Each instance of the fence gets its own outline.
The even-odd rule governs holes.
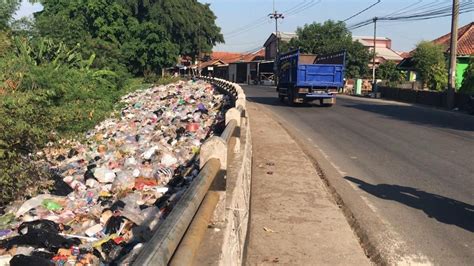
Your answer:
[[[159,226],[149,241],[137,252],[129,254],[134,258],[127,258],[134,265],[187,265],[191,264],[203,234],[207,225],[207,219],[213,211],[219,198],[209,190],[216,177],[226,175],[228,165],[232,163],[228,161],[230,152],[240,152],[240,147],[243,146],[243,156],[237,157],[243,161],[238,163],[240,170],[234,179],[239,185],[232,188],[229,199],[226,203],[226,209],[233,209],[242,202],[247,205],[250,187],[251,148],[250,131],[247,121],[245,94],[239,85],[220,79],[201,77],[200,78],[213,84],[223,93],[230,97],[235,106],[225,113],[226,127],[221,136],[213,136],[202,145],[200,152],[200,172],[176,204],[170,214]],[[222,254],[221,261],[241,261],[248,220],[248,213],[240,213],[236,215],[230,210],[226,216],[229,223]],[[239,206],[248,212],[248,206]],[[235,231],[237,226],[241,228],[239,232]],[[246,143],[241,146],[241,138]],[[180,255],[173,257],[176,253]]]
[[[379,87],[379,91],[380,91],[383,98],[391,99],[411,103],[416,103],[431,106],[447,108],[447,94],[445,91],[441,92],[435,91],[417,90],[405,89],[386,87]],[[465,111],[469,110],[469,95],[460,93],[455,93],[455,107]]]

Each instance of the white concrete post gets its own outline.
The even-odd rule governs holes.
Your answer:
[[[209,159],[215,158],[220,160],[221,170],[227,170],[227,157],[228,149],[227,144],[221,137],[213,136],[202,144],[200,151],[200,170],[204,166]]]
[[[232,119],[235,119],[237,123],[237,126],[240,127],[241,123],[241,113],[238,109],[234,108],[232,108],[228,110],[225,115],[225,122],[226,126]]]

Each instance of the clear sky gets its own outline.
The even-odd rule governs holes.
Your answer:
[[[221,51],[236,51],[240,52],[252,50],[262,45],[275,27],[274,21],[264,17],[273,11],[273,0],[198,0],[202,3],[211,3],[211,8],[217,17],[217,23],[222,29],[226,42],[217,46],[214,50]],[[353,15],[376,2],[378,0],[275,0],[275,7],[277,11],[286,15],[279,25],[279,31],[292,32],[299,26],[314,22],[323,22],[328,19],[343,20]],[[450,16],[423,21],[407,22],[377,22],[377,36],[392,38],[392,49],[399,51],[410,51],[420,40],[431,40],[449,32],[451,25]],[[450,5],[451,0],[381,0],[380,3],[363,13],[345,22],[349,25],[377,16],[381,17],[407,7],[410,8],[402,10],[412,15],[421,10],[432,9]],[[37,4],[33,5],[24,2],[16,17],[28,15],[36,11],[41,10],[41,6]],[[352,31],[354,35],[373,35],[373,24]],[[461,26],[474,21],[473,12],[460,15],[459,24]],[[473,0],[459,0],[462,2],[473,2]]]

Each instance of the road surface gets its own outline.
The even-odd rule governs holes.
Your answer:
[[[369,221],[362,224],[369,233],[384,239],[380,242],[390,258],[386,258],[389,262],[413,264],[472,265],[474,257],[474,116],[472,116],[395,102],[346,96],[339,97],[335,106],[329,108],[310,105],[291,107],[279,102],[274,87],[256,86],[243,86],[248,100],[262,105],[290,130],[295,130],[304,136],[304,145],[322,153],[339,174],[339,178],[344,180],[351,185],[352,196],[361,199],[366,204],[352,211],[360,217],[375,217],[384,228],[374,229]]]

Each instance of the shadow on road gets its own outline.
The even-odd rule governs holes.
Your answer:
[[[369,104],[355,103],[353,104],[343,104],[344,107],[353,108],[364,111],[371,112],[386,116],[398,120],[410,122],[415,124],[426,125],[430,125],[436,127],[467,131],[474,131],[474,116],[445,112],[429,108],[419,108],[411,106],[392,105],[384,104]]]
[[[396,201],[416,209],[422,210],[428,217],[433,218],[442,223],[455,225],[468,231],[474,232],[474,206],[469,204],[413,188],[404,186],[384,184],[373,185],[353,177],[346,176],[345,179],[357,184],[359,188],[381,199]]]
[[[276,97],[255,97],[247,96],[246,100],[253,102],[261,104],[273,106],[277,106],[290,107],[288,103],[286,99],[284,100],[286,101],[282,102]],[[317,103],[305,103],[301,104],[296,104],[293,106],[291,106],[291,108],[299,108],[324,107],[326,106],[321,106]]]

